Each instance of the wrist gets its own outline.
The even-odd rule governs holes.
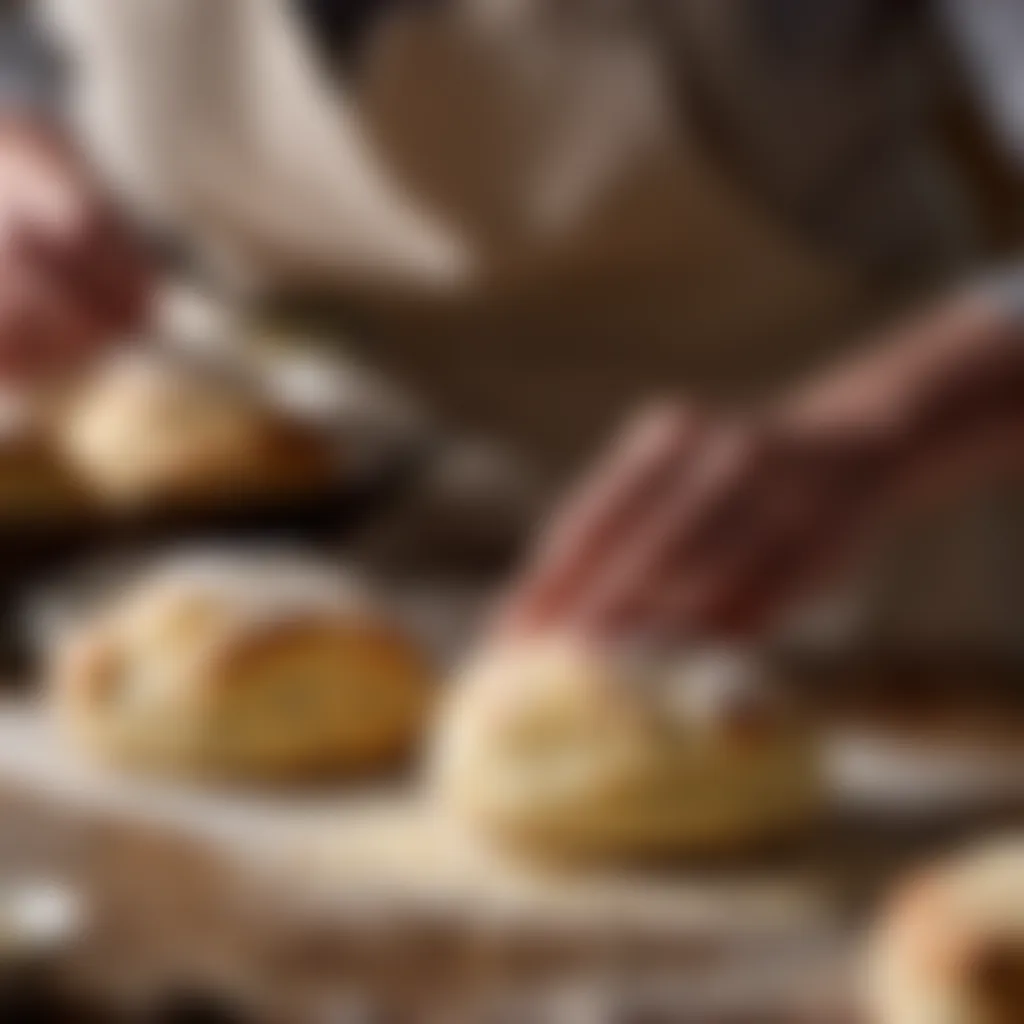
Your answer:
[[[840,367],[796,394],[789,400],[790,416],[810,430],[847,430],[878,451],[882,462],[891,467],[890,487],[895,497],[911,499],[966,474],[997,468],[1021,433],[1024,420],[1024,330],[990,289],[979,287],[899,329],[854,362]]]

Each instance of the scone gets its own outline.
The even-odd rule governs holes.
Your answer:
[[[336,572],[282,558],[235,558],[192,555],[152,570],[89,621],[70,631],[56,656],[50,686],[62,726],[74,742],[105,759],[135,767],[190,773],[269,778],[362,772],[390,763],[408,753],[421,732],[433,691],[428,657],[412,636],[364,595],[338,578]]]
[[[872,1020],[880,1024],[1017,1024],[1024,1019],[1024,838],[994,843],[918,874],[898,890],[870,944],[868,991]]]
[[[271,408],[255,394],[220,377],[205,375],[182,363],[152,354],[123,354],[102,367],[67,398],[58,429],[59,448],[104,506],[123,509],[223,503],[254,497],[313,490],[328,483],[335,471],[335,457],[322,437]]]
[[[586,649],[582,644],[555,641],[497,650],[472,668],[455,691],[442,724],[436,764],[440,794],[458,816],[488,835],[540,853],[598,858],[735,851],[782,837],[806,825],[820,807],[822,792],[815,744],[785,701],[744,664],[722,653],[641,662]]]

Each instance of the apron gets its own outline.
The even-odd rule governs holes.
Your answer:
[[[715,12],[729,5],[701,0],[674,6],[694,13],[693,24],[654,30],[627,5],[492,0],[414,7],[385,18],[348,76],[328,67],[308,41],[291,5],[276,0],[53,0],[51,13],[79,69],[77,120],[103,173],[147,216],[186,234],[219,277],[255,293],[330,291],[343,305],[373,361],[425,395],[447,419],[510,441],[560,475],[572,470],[638,402],[669,393],[748,400],[827,361],[860,324],[894,301],[869,285],[854,263],[812,242],[726,168],[705,137],[687,88],[687,72],[721,43]],[[990,521],[966,526],[961,521],[932,546],[925,586],[927,635],[948,638],[951,630],[992,641],[993,608],[1005,609],[1006,592],[988,579]],[[923,251],[957,257],[955,231],[924,212],[913,233]],[[909,599],[903,581],[881,617],[893,629]],[[675,31],[691,45],[690,57],[671,48]]]

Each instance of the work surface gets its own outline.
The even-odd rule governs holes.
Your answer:
[[[0,868],[8,880],[48,880],[67,886],[84,901],[87,928],[70,942],[63,969],[129,999],[173,977],[231,992],[300,1021],[313,1001],[338,996],[408,1001],[516,998],[583,978],[607,1005],[670,979],[690,1004],[700,998],[779,1006],[779,1017],[737,1015],[736,1020],[828,1020],[821,1004],[838,1001],[863,913],[895,873],[937,848],[1014,821],[1024,802],[1024,754],[952,751],[947,743],[913,746],[852,734],[836,735],[829,750],[837,802],[830,821],[806,844],[743,863],[650,866],[642,871],[524,869],[477,848],[446,822],[408,778],[366,787],[262,793],[217,790],[119,777],[79,761],[62,749],[40,712],[25,703],[0,707]],[[744,985],[711,982],[740,977]]]

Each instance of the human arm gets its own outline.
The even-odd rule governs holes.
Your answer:
[[[33,23],[29,4],[6,4],[0,11],[0,381],[32,377],[65,369],[138,325],[147,313],[150,293],[150,271],[143,246],[77,145],[61,118],[58,61]]]
[[[711,409],[682,402],[663,403],[628,427],[543,529],[534,555],[503,606],[499,628],[512,631],[569,628],[602,634],[737,635],[762,629],[838,573],[891,522],[943,497],[983,487],[998,476],[1024,471],[1024,308],[1016,298],[1024,292],[1016,276],[961,294],[875,339],[854,359],[829,368],[756,410]]]

